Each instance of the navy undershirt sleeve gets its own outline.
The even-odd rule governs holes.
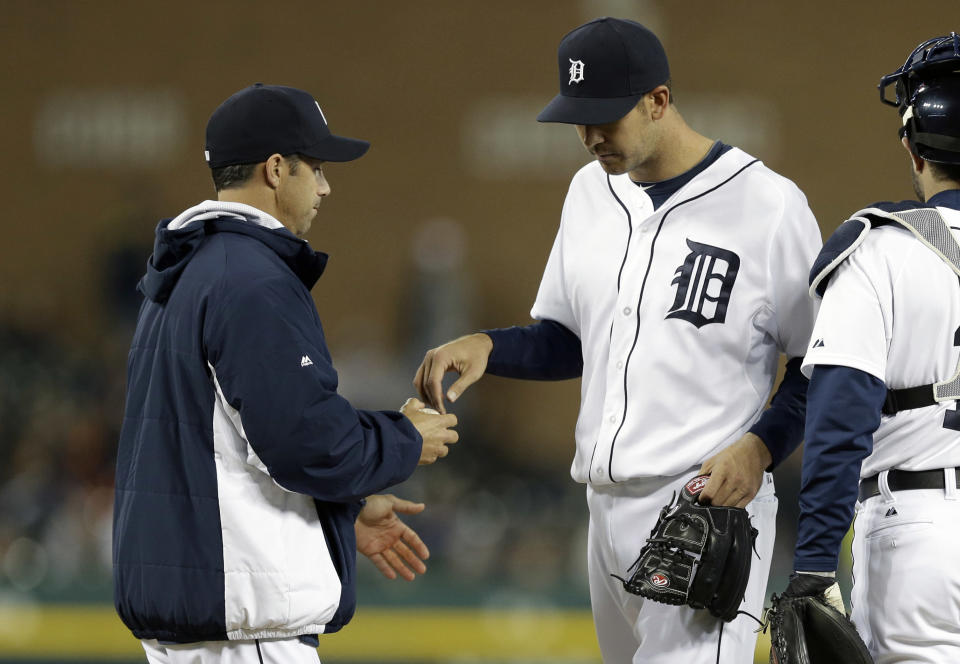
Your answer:
[[[497,376],[535,380],[561,380],[581,377],[583,368],[582,350],[579,337],[560,323],[550,320],[544,320],[531,325],[489,330],[483,331],[493,340],[493,349],[489,358],[486,373]]]
[[[857,498],[861,463],[873,449],[873,433],[879,425],[886,392],[885,382],[865,372],[849,367],[827,365],[815,367],[810,380],[806,421],[806,438],[803,458],[798,531],[793,569],[800,571],[833,571],[837,569],[841,542],[849,528]]]
[[[770,452],[772,459],[768,472],[776,467],[798,447],[803,438],[804,428],[804,421],[807,405],[807,393],[808,381],[801,371],[802,357],[789,359],[786,364],[784,376],[772,400],[769,408],[764,411],[758,421],[749,430],[760,437]]]

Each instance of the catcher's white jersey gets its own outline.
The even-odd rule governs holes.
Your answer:
[[[677,475],[697,465],[741,437],[761,415],[775,380],[779,353],[801,357],[810,337],[816,305],[807,295],[808,271],[822,244],[818,227],[801,191],[794,184],[735,147],[721,156],[654,211],[650,198],[626,175],[608,176],[597,161],[586,165],[574,176],[563,209],[561,224],[531,313],[534,318],[558,320],[581,338],[584,361],[580,411],[576,429],[577,449],[571,472],[575,480],[598,485],[644,477]]]
[[[960,284],[956,275],[943,260],[902,227],[892,224],[870,230],[864,241],[837,268],[822,299],[819,314],[802,369],[808,377],[816,364],[853,367],[877,377],[892,389],[907,388],[949,379],[956,372],[960,353]],[[933,406],[903,411],[892,417],[884,416],[873,438],[873,451],[862,464],[860,477],[869,477],[887,469],[925,470],[960,466],[960,415],[957,402],[943,402]],[[960,211],[938,207],[956,237],[960,239]]]

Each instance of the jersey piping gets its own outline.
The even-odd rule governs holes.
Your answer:
[[[607,182],[609,190],[617,202],[623,209],[627,216],[628,234],[626,245],[617,280],[617,292],[619,293],[621,284],[622,274],[627,261],[633,229],[632,224],[632,217],[627,207],[617,195],[612,185],[609,174],[607,174]]]
[[[628,235],[623,257],[617,279],[617,293],[619,296],[623,271],[627,262],[633,230],[632,221],[632,216],[628,208],[616,193],[613,187],[609,174],[607,174],[606,178],[609,190],[614,198],[624,211],[627,217],[628,231]],[[593,450],[588,468],[588,478],[592,480],[593,464],[594,459],[599,440],[595,440]],[[613,321],[611,321],[610,334],[610,338],[613,339]],[[612,471],[612,466],[609,472]]]
[[[723,181],[713,187],[690,198],[682,201],[665,211],[659,223],[651,243],[649,259],[641,286],[637,304],[635,310],[636,317],[635,336],[625,364],[624,372],[624,405],[620,423],[613,437],[608,462],[608,476],[611,482],[618,483],[613,474],[613,459],[619,434],[625,425],[629,404],[628,380],[630,363],[639,338],[640,318],[640,311],[647,280],[652,264],[657,241],[664,224],[671,212],[684,205],[699,199],[717,190],[730,182],[752,165],[758,163],[760,159],[754,159],[743,166]],[[630,214],[623,202],[614,194],[615,199],[623,208],[630,220]],[[587,477],[592,481],[592,463]],[[611,192],[613,191],[608,173],[607,179]],[[618,293],[619,291],[619,277],[618,279]],[[594,452],[597,444],[595,441]]]

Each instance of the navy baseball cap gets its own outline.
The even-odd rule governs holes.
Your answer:
[[[259,163],[276,152],[282,155],[297,154],[324,161],[343,162],[354,160],[365,154],[370,145],[367,141],[333,135],[318,102],[309,93],[292,87],[268,85],[257,83],[232,95],[213,112],[207,124],[205,155],[210,168],[218,168],[236,164]]]
[[[646,93],[670,79],[668,61],[661,43],[654,33],[642,25],[632,20],[604,17],[591,21],[571,31],[561,40],[558,51],[560,93],[543,110],[536,119],[541,122],[554,122],[584,125],[595,125],[613,122],[626,115]]]

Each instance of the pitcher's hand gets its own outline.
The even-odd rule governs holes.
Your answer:
[[[699,474],[710,474],[710,479],[699,496],[699,502],[716,506],[745,507],[756,495],[762,485],[764,471],[773,461],[768,449],[761,439],[754,434],[748,432],[739,440],[707,460],[700,468]]]
[[[442,379],[447,372],[454,371],[460,376],[447,391],[446,398],[453,403],[471,385],[477,381],[485,372],[489,356],[493,348],[493,342],[488,335],[480,333],[464,336],[428,351],[415,376],[413,384],[425,402],[442,413],[446,413],[442,391]]]

